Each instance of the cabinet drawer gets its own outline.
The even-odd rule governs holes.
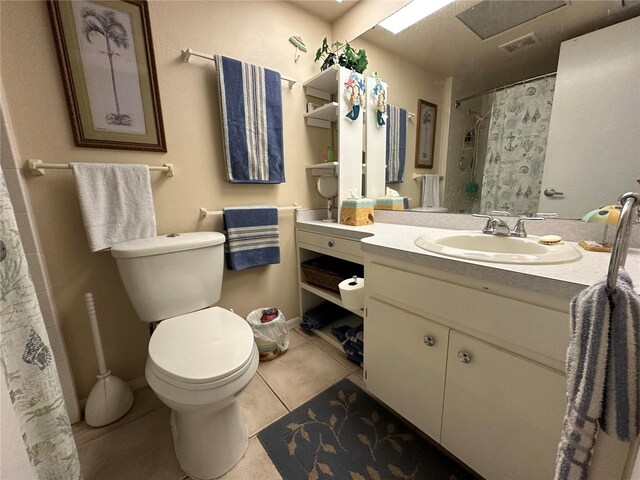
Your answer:
[[[564,363],[569,339],[568,317],[567,313],[527,303],[487,292],[450,283],[371,262],[366,269],[368,295],[375,296],[412,311],[416,311],[435,320],[504,346],[516,346],[526,350],[523,354],[531,352],[533,358],[555,367]]]
[[[565,378],[556,372],[500,350],[488,344],[455,331],[450,332],[441,444],[486,479],[551,479],[554,475],[556,451],[562,430],[565,402]]]
[[[357,262],[363,264],[363,254],[361,250],[359,240],[347,239],[340,237],[321,234],[301,230],[297,230],[297,239],[299,244],[304,248],[308,247],[319,252]]]
[[[370,299],[368,306],[369,313],[365,320],[365,338],[364,342],[365,354],[366,388],[436,441],[440,441],[440,433],[449,328],[374,299]]]

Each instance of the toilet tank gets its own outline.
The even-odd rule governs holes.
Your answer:
[[[220,298],[223,270],[224,235],[217,232],[195,232],[152,237],[124,242],[113,246],[110,252],[116,261],[120,275],[129,298],[141,320],[145,322],[155,322],[208,307],[216,303]]]

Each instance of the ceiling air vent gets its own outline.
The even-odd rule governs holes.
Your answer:
[[[530,33],[511,41],[497,47],[509,55],[517,51],[523,50],[531,47],[536,45],[540,43],[540,41],[534,33]]]

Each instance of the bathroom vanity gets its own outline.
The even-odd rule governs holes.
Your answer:
[[[298,220],[296,231],[299,260],[311,255],[328,255],[363,263],[365,268],[364,355],[364,377],[367,390],[485,478],[553,478],[556,452],[564,416],[566,383],[564,365],[569,336],[568,316],[570,299],[583,288],[601,279],[607,272],[608,256],[584,252],[581,259],[571,263],[536,265],[515,265],[462,260],[425,251],[413,244],[417,238],[436,229],[425,227],[379,223],[365,228]],[[590,478],[611,479],[625,478],[623,471],[630,448],[600,433]],[[325,299],[340,304],[340,298],[310,286],[301,279],[301,312]],[[638,252],[631,252],[627,265],[638,265]],[[631,270],[631,275],[639,283],[639,272]]]

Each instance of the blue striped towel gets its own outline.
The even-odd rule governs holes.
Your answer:
[[[225,245],[227,268],[231,270],[240,270],[270,264],[280,264],[280,255],[278,221],[278,209],[274,207],[242,207],[224,208],[223,213],[224,226],[227,237],[227,244]]]
[[[563,430],[557,453],[555,480],[587,479],[597,433],[599,428],[618,440],[630,442],[637,438],[640,428],[640,401],[639,397],[640,353],[638,348],[640,332],[640,303],[630,278],[625,272],[620,272],[615,292],[608,296],[604,280],[582,291],[572,300],[570,308],[570,342],[567,354],[567,405],[563,426]]]
[[[387,104],[387,111],[386,152],[386,183],[402,183],[403,179],[406,157],[406,142],[407,110]]]
[[[284,170],[283,129],[281,75],[277,72],[222,56],[216,56],[225,159],[228,182],[233,183],[281,183],[285,181]]]

